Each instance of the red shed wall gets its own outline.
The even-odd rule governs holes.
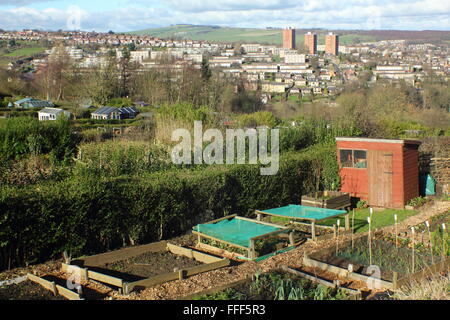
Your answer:
[[[405,203],[404,188],[404,173],[403,144],[399,143],[371,142],[362,141],[337,141],[338,156],[338,160],[340,164],[340,154],[339,149],[349,149],[366,150],[368,151],[373,150],[390,152],[393,154],[392,163],[392,169],[393,173],[392,180],[392,207],[403,207]],[[369,187],[368,182],[369,178],[367,169],[349,168],[340,168],[341,184],[341,191],[350,193],[351,196],[360,198],[364,200],[368,200]]]
[[[407,204],[410,200],[419,196],[420,195],[419,186],[419,157],[418,146],[412,145],[404,145],[404,154],[403,158],[404,162],[404,204]]]

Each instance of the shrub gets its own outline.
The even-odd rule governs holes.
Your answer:
[[[278,121],[272,113],[267,111],[261,111],[249,114],[245,114],[237,116],[235,120],[237,125],[239,128],[246,127],[266,126],[272,128],[277,125]]]
[[[30,118],[13,118],[0,122],[0,160],[18,160],[30,155],[49,154],[54,161],[67,161],[72,157],[78,140],[76,136],[72,134],[68,120],[60,119],[56,121],[40,122],[36,119]]]
[[[168,238],[182,234],[196,224],[220,217],[226,212],[247,215],[255,210],[276,207],[299,202],[301,194],[313,191],[316,185],[310,183],[315,163],[314,158],[323,159],[334,153],[334,147],[323,146],[309,149],[301,153],[284,154],[280,161],[280,170],[276,176],[261,176],[259,166],[249,165],[214,166],[201,170],[184,170],[180,169],[150,173],[143,172],[137,176],[117,177],[103,177],[93,174],[80,174],[76,172],[65,180],[44,182],[37,185],[14,186],[2,185],[0,191],[0,269],[40,261],[54,257],[66,249],[74,255],[96,253],[130,244],[136,244]],[[119,168],[115,173],[121,173],[123,169]]]

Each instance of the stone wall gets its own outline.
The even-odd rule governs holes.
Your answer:
[[[419,158],[420,168],[420,175],[429,173],[436,181],[436,189],[437,195],[450,195],[450,137],[435,137],[433,138],[427,138],[423,140],[419,150],[420,152]]]

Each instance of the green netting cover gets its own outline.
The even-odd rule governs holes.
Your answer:
[[[297,205],[287,205],[289,206],[277,208],[265,210],[260,210],[261,212],[269,214],[273,214],[283,216],[287,218],[302,219],[311,219],[320,220],[324,219],[338,215],[348,213],[344,210],[340,210],[321,208],[312,207]]]
[[[229,220],[223,220],[216,223],[208,224],[200,224],[194,227],[194,230],[201,233],[226,241],[230,243],[249,248],[250,244],[250,239],[254,237],[260,236],[268,233],[282,229],[283,228],[279,228],[250,221],[233,218]]]

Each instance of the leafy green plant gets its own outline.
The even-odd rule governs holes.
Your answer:
[[[359,200],[357,203],[357,205],[356,205],[358,209],[360,209],[367,208],[368,206],[368,205],[367,201],[363,200]]]
[[[411,199],[408,203],[408,205],[415,207],[419,207],[425,204],[430,201],[430,199],[425,197],[418,197]]]

